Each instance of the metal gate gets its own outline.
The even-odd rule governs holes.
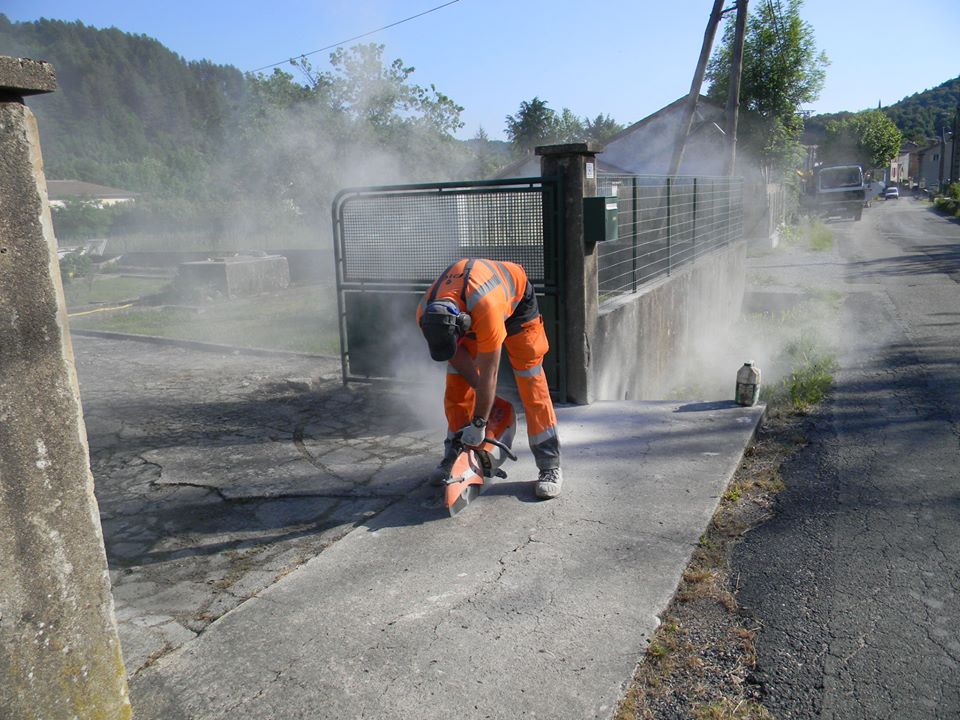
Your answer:
[[[543,365],[553,395],[565,398],[563,299],[562,196],[558,179],[538,177],[484,181],[349,188],[338,193],[332,207],[341,356],[344,382],[399,378],[404,365],[415,365],[430,356],[415,324],[416,307],[421,296],[450,263],[467,256],[521,263],[536,291],[551,348]]]

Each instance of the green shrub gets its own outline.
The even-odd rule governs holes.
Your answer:
[[[800,335],[785,346],[779,362],[792,369],[787,377],[778,383],[761,387],[761,399],[771,405],[789,404],[796,411],[803,412],[823,399],[833,383],[833,373],[838,367],[835,355],[827,349],[822,339],[814,331],[804,330]]]
[[[934,199],[934,205],[936,209],[947,214],[958,216],[960,216],[960,200],[955,199],[948,197],[941,196]],[[956,184],[956,186],[960,187],[960,183]]]
[[[61,258],[59,264],[62,278],[65,283],[69,282],[75,278],[85,277],[91,275],[93,267],[89,256],[75,253],[70,253]]]
[[[817,251],[831,250],[833,243],[833,233],[821,220],[806,219],[797,224],[783,226],[780,237],[784,247],[797,247]]]

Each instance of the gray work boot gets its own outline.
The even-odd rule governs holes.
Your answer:
[[[540,469],[537,483],[535,489],[535,493],[538,498],[547,499],[557,497],[560,493],[563,480],[561,470],[558,466],[557,468]]]
[[[436,468],[428,475],[431,485],[437,486],[441,486],[445,485],[451,474],[452,467],[458,455],[448,444],[446,444],[444,456]]]

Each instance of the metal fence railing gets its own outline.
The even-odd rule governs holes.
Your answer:
[[[619,239],[598,244],[599,290],[601,304],[637,291],[647,283],[670,274],[673,270],[741,237],[743,232],[743,187],[741,178],[680,176],[676,177],[606,174],[599,174],[597,194],[618,197]]]

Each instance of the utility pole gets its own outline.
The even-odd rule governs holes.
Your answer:
[[[953,120],[951,151],[950,172],[949,181],[951,184],[960,181],[960,154],[957,147],[960,142],[960,105],[959,103]]]
[[[699,60],[688,97],[684,107],[679,131],[675,144],[669,172],[671,176],[678,174],[699,96],[702,84],[717,28],[723,13],[723,6],[724,0],[715,0],[705,32]]]
[[[728,96],[726,106],[726,128],[729,150],[727,176],[733,176],[736,162],[740,88],[743,62],[743,51],[747,14],[748,0],[736,0],[736,16],[735,33],[730,72]]]

